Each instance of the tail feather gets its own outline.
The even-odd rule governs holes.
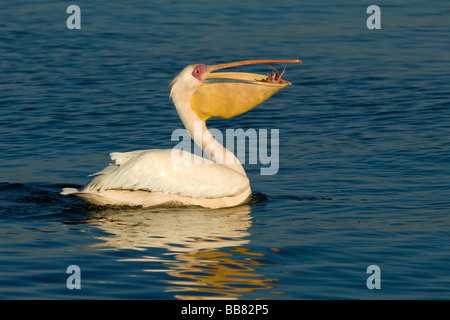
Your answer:
[[[64,196],[74,194],[79,192],[80,191],[74,188],[63,188],[62,192],[60,194]]]

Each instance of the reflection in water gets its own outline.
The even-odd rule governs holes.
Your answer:
[[[176,279],[166,281],[169,285],[165,292],[183,292],[187,294],[174,294],[177,299],[236,299],[240,297],[246,292],[253,292],[258,289],[270,289],[276,281],[256,272],[255,267],[276,263],[263,257],[265,254],[252,252],[244,246],[250,242],[248,229],[251,225],[251,207],[247,205],[237,207],[212,210],[198,207],[166,207],[135,209],[108,209],[93,213],[87,218],[87,222],[97,225],[101,229],[111,234],[100,238],[103,242],[94,246],[99,248],[112,247],[116,249],[131,249],[145,251],[149,248],[163,248],[167,250],[163,257],[156,257],[143,254],[139,259],[129,259],[125,261],[144,261],[164,263],[167,269],[163,270]],[[159,270],[149,268],[144,271],[154,272]],[[218,250],[225,247],[229,249],[222,251]]]

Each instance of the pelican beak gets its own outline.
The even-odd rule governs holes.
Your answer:
[[[245,61],[206,66],[206,70],[202,77],[202,84],[193,95],[191,99],[191,105],[195,113],[204,121],[212,117],[231,118],[246,112],[264,101],[283,88],[292,84],[288,81],[281,79],[281,74],[277,74],[278,77],[269,75],[262,75],[253,73],[233,72],[223,72],[213,73],[214,71],[226,68],[253,64],[296,63],[301,63],[301,60],[247,60]]]

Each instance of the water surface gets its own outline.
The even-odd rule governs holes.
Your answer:
[[[15,1],[0,9],[0,297],[4,299],[119,299],[260,299],[448,299],[450,290],[450,186],[450,80],[449,1],[378,3],[382,12],[381,30],[366,29],[366,6],[349,1],[312,3],[293,0],[262,5],[259,1],[230,1],[221,3],[206,1],[133,1],[122,2],[78,1],[82,14],[82,30],[66,29],[66,5],[51,1]],[[259,175],[261,164],[245,164],[254,194],[252,203],[234,208],[215,210],[196,208],[98,208],[59,194],[62,187],[82,187],[90,175],[109,163],[108,153],[150,148],[171,148],[177,143],[170,140],[173,130],[183,127],[168,96],[170,80],[185,66],[197,62],[211,64],[238,60],[263,58],[302,59],[302,66],[288,66],[283,77],[294,84],[254,109],[232,120],[212,119],[207,122],[210,128],[280,129],[279,170],[275,176]],[[368,290],[366,267],[375,264],[381,268],[381,290]],[[81,290],[69,290],[66,285],[68,265],[78,265],[81,270]],[[266,74],[272,70],[262,64],[244,69]]]

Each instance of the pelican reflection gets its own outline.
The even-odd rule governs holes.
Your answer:
[[[248,204],[236,207],[213,210],[199,207],[167,207],[134,209],[116,208],[92,212],[86,222],[93,224],[108,234],[97,238],[102,241],[92,247],[99,249],[131,249],[143,252],[136,257],[122,260],[123,261],[148,261],[150,266],[143,271],[154,272],[165,272],[174,278],[167,281],[165,292],[173,292],[177,299],[237,299],[247,292],[254,292],[260,289],[271,289],[277,281],[261,273],[262,266],[276,264],[274,261],[267,259],[263,253],[254,252],[245,246],[250,242],[251,208]],[[163,253],[149,248],[161,248],[165,249]],[[165,267],[161,270],[161,262]],[[160,254],[155,257],[155,252]]]

